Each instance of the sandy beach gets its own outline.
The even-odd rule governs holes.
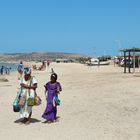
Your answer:
[[[114,65],[96,67],[98,66],[90,67],[82,64],[74,63],[51,63],[51,66],[44,71],[32,71],[32,75],[36,77],[38,84],[37,93],[42,99],[42,105],[33,107],[32,122],[31,124],[26,126],[19,124],[19,113],[13,112],[12,104],[15,98],[17,90],[19,86],[18,73],[16,72],[11,73],[10,75],[0,76],[6,78],[10,81],[8,82],[0,82],[0,113],[0,139],[9,140],[28,140],[26,139],[35,140],[140,140],[140,88],[139,84],[140,78],[140,69],[137,69],[137,73],[133,74],[123,74],[123,68],[117,67],[112,66]],[[50,68],[53,68],[58,75],[58,81],[61,83],[63,90],[59,96],[61,100],[61,105],[58,109],[58,122],[48,124],[42,123],[45,121],[41,116],[44,111],[46,104],[44,93],[44,84],[49,81],[50,73],[51,72]]]

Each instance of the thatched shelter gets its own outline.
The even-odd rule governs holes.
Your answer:
[[[139,68],[140,60],[140,56],[137,55],[136,57],[136,52],[137,53],[140,52],[140,48],[138,48],[132,47],[134,48],[119,50],[122,51],[124,54],[124,73],[126,73],[127,61],[127,57],[128,59],[128,63],[130,64],[132,58],[133,62],[133,74],[135,71],[136,63],[136,59],[137,57],[137,63]],[[131,73],[130,68],[131,68],[129,65],[128,70],[128,72]],[[131,54],[132,52],[132,56]]]

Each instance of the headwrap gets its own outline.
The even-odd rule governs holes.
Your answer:
[[[57,80],[57,75],[58,74],[55,73],[51,74],[51,76],[52,77],[56,80]]]
[[[25,68],[24,69],[24,74],[27,75],[31,74],[31,68],[27,67]]]

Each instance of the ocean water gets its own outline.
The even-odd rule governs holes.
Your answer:
[[[18,63],[6,62],[0,62],[0,70],[2,66],[11,68],[10,71],[11,72],[17,71],[17,69]]]

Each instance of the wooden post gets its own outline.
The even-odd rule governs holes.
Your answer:
[[[135,49],[133,52],[133,73],[135,73]]]
[[[126,51],[124,51],[124,73],[126,73]]]
[[[129,73],[131,73],[130,68],[131,68],[130,61],[130,50],[129,52],[128,63],[128,67],[129,71],[128,69]]]
[[[138,55],[138,67],[139,69],[140,58]]]

